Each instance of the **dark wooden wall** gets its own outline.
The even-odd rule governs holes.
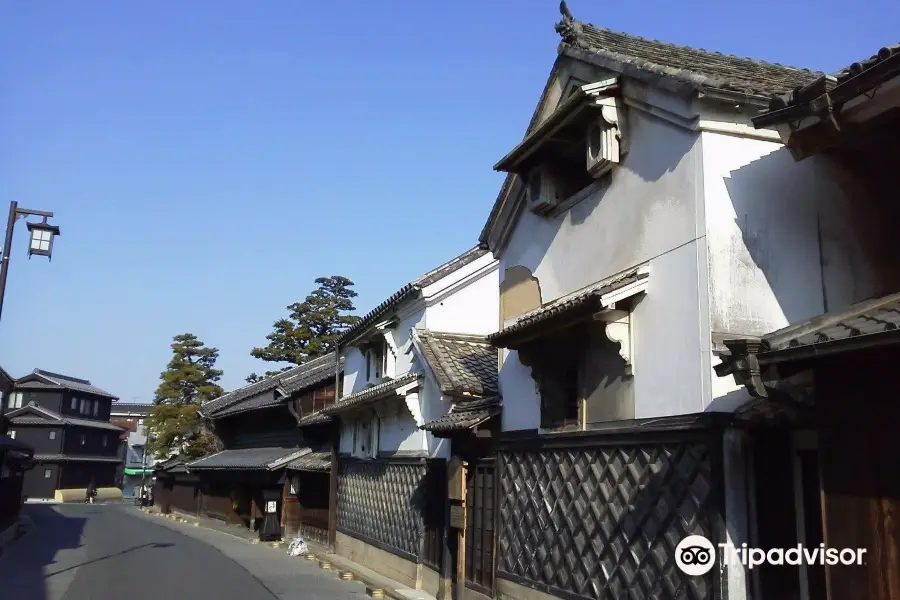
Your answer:
[[[816,396],[826,544],[834,548],[867,548],[867,565],[863,567],[835,566],[826,568],[831,600],[900,600],[900,472],[897,461],[900,454],[900,406],[894,377],[900,356],[898,351],[869,351],[852,357],[826,361],[816,371]]]

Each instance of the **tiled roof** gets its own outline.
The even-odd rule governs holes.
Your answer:
[[[290,395],[306,388],[320,384],[333,382],[336,377],[336,371],[343,371],[344,357],[340,357],[340,365],[336,364],[335,354],[333,352],[280,374],[280,386],[286,395]]]
[[[245,398],[211,413],[210,417],[217,419],[253,410],[258,410],[280,405],[285,402],[285,398],[277,395],[273,392],[265,392],[260,395],[253,396]]]
[[[260,381],[245,386],[203,404],[201,408],[202,412],[208,416],[216,418],[279,404],[284,399],[280,396],[279,391],[289,395],[306,388],[325,382],[329,382],[335,378],[336,364],[335,354],[333,352],[289,369]]]
[[[39,369],[35,369],[32,373],[21,378],[23,380],[28,380],[17,383],[16,387],[24,389],[47,388],[61,388],[73,391],[85,393],[116,399],[117,397],[91,384],[89,380],[72,377]]]
[[[39,406],[32,401],[22,408],[11,411],[6,415],[10,422],[17,425],[55,425],[60,426],[64,425],[122,432],[124,428],[105,421],[77,418],[62,415]]]
[[[179,456],[175,456],[163,461],[161,461],[152,466],[155,471],[161,471],[169,473],[182,473],[186,472],[184,457]]]
[[[468,401],[455,402],[447,414],[437,419],[425,423],[419,428],[436,433],[459,431],[470,429],[501,413],[501,405],[497,397]]]
[[[187,468],[191,471],[226,469],[243,470],[266,470],[269,464],[297,452],[298,448],[270,447],[268,448],[233,449],[226,450],[204,457],[193,462],[186,463]]]
[[[153,405],[148,403],[128,403],[114,402],[111,406],[110,414],[113,416],[128,414],[142,415],[144,416],[149,415]]]
[[[325,451],[315,451],[300,457],[288,463],[285,468],[290,470],[313,471],[329,471],[331,468],[331,452]]]
[[[702,89],[722,90],[755,96],[769,96],[787,91],[814,81],[821,73],[810,70],[667,43],[613,31],[565,17],[555,26],[564,43],[605,59],[610,68],[628,75],[630,70],[671,77]]]
[[[496,348],[488,342],[486,336],[479,336],[427,331],[415,332],[421,344],[422,353],[438,380],[443,393],[452,395],[481,397],[498,394],[498,358]]]
[[[485,255],[489,250],[480,246],[476,246],[405,285],[387,299],[361,318],[357,323],[342,334],[338,340],[338,344],[343,344],[366,330],[381,318],[386,316],[405,300],[420,292],[422,288],[432,285],[456,271]]]
[[[497,332],[488,336],[487,339],[496,346],[501,346],[517,334],[521,334],[535,326],[548,322],[556,317],[568,314],[581,308],[590,306],[599,297],[605,295],[646,278],[648,274],[640,266],[611,277],[586,288],[552,301],[540,308],[521,315],[516,321]]]
[[[386,381],[353,394],[346,396],[334,404],[325,408],[321,413],[327,416],[331,416],[351,408],[355,408],[389,395],[396,390],[404,386],[412,383],[418,380],[420,375],[416,373],[407,373],[397,378]]]
[[[123,459],[118,457],[104,456],[73,455],[59,454],[36,454],[32,457],[35,461],[52,462],[97,462],[118,463],[123,462]]]
[[[299,421],[298,426],[301,427],[316,425],[331,422],[333,417],[323,414],[323,411],[318,411],[304,417]]]
[[[770,333],[761,338],[761,352],[768,352],[803,346],[808,346],[844,340],[850,338],[872,335],[898,330],[900,326],[900,293],[861,302],[839,311],[833,311]]]
[[[816,78],[772,98],[768,111],[754,118],[753,122],[756,127],[763,127],[802,117],[827,108],[829,104],[821,101],[822,96],[827,93],[831,98],[831,104],[837,113],[841,104],[876,88],[885,82],[900,75],[900,45],[882,47],[877,54],[854,63],[832,75],[821,74]]]

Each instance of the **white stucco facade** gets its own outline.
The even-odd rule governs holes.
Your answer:
[[[718,340],[737,335],[759,335],[870,296],[879,287],[877,277],[866,277],[868,259],[850,225],[852,204],[835,181],[832,164],[815,158],[797,164],[773,131],[751,129],[747,109],[674,94],[620,79],[627,116],[627,154],[613,169],[609,185],[559,214],[542,217],[523,206],[507,212],[507,222],[493,226],[507,231],[492,248],[500,264],[500,280],[511,267],[524,267],[538,280],[542,305],[644,264],[650,272],[646,291],[631,311],[631,361],[633,365],[634,415],[636,419],[732,409],[748,397],[730,378],[718,378],[713,371]],[[503,351],[499,377],[504,403],[503,430],[538,429],[540,422],[540,398],[529,369],[521,364],[515,351]],[[553,90],[565,89],[565,81],[550,84],[547,101],[554,102]],[[515,184],[507,201],[520,195]],[[553,106],[538,109],[545,118]]]
[[[341,427],[340,453],[366,458],[400,456],[417,456],[433,458],[449,457],[449,443],[419,428],[423,424],[447,413],[450,404],[442,398],[439,385],[430,377],[423,359],[414,348],[412,332],[426,329],[450,333],[487,334],[497,330],[499,318],[499,263],[489,253],[485,253],[437,280],[418,287],[418,291],[390,310],[380,321],[390,321],[389,326],[358,333],[365,341],[380,344],[383,339],[387,355],[382,373],[378,373],[369,365],[367,378],[367,359],[360,347],[366,345],[361,340],[354,341],[340,350],[345,359],[342,390],[342,400],[390,379],[399,379],[411,373],[420,375],[417,382],[403,386],[398,390],[359,409],[340,413]],[[368,440],[374,450],[365,451],[359,446],[362,439]]]

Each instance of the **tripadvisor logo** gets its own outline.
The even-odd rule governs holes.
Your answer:
[[[742,565],[750,569],[764,564],[775,565],[826,565],[830,566],[841,565],[864,565],[866,549],[859,548],[855,549],[849,548],[839,549],[826,547],[823,543],[816,547],[808,548],[800,544],[790,548],[774,548],[766,550],[748,547],[745,543],[738,548],[729,544],[720,544],[716,547],[704,536],[693,535],[685,538],[677,545],[675,552],[675,563],[681,571],[690,576],[700,576],[710,572],[718,557],[724,565]]]

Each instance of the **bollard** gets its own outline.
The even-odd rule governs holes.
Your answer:
[[[315,554],[317,553],[309,552],[306,556],[307,560],[311,560],[311,561],[319,559],[317,558],[319,557]]]
[[[332,563],[326,560],[323,560],[319,562],[319,564],[320,568],[324,570],[332,570]]]
[[[375,598],[384,598],[384,590],[379,588],[367,588],[366,592],[370,597]]]
[[[344,571],[340,572],[340,579],[344,580],[345,581],[350,581],[354,579],[354,575],[353,572],[349,571]]]

